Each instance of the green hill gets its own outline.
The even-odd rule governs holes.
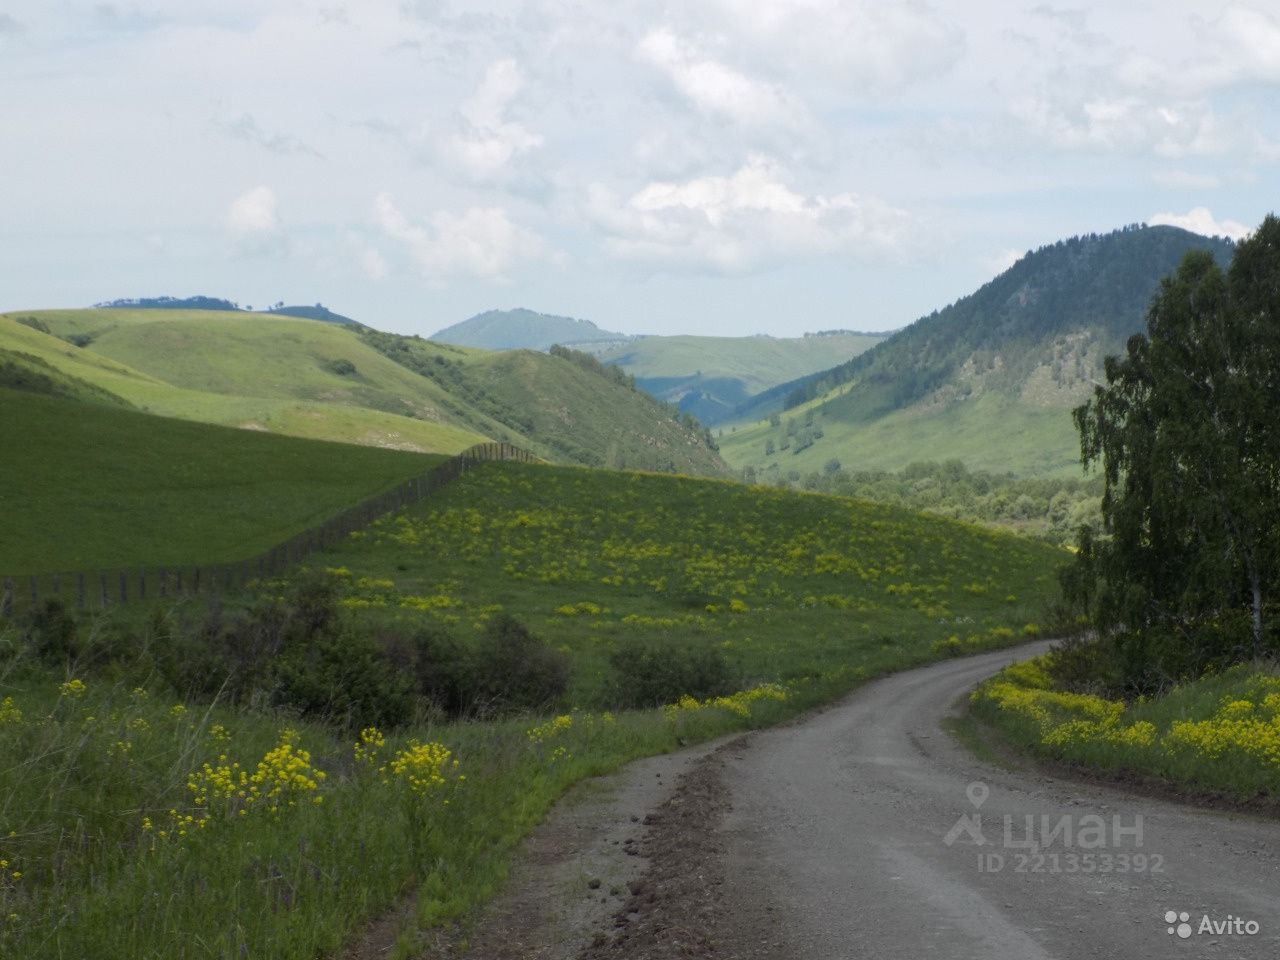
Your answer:
[[[1159,284],[1191,249],[1208,249],[1225,262],[1233,254],[1230,242],[1163,227],[1132,227],[1106,235],[1079,236],[1036,250],[972,295],[905,328],[871,350],[798,386],[784,399],[782,415],[740,425],[724,438],[724,455],[734,466],[766,471],[765,476],[818,471],[833,460],[853,469],[898,469],[914,461],[956,458],[973,468],[1036,474],[1078,471],[1078,445],[1068,411],[1088,396],[1107,355],[1119,352],[1128,336],[1144,328],[1147,307]],[[748,412],[748,419],[770,412],[759,408]]]
[[[836,331],[793,338],[751,337],[656,336],[637,337],[621,344],[588,345],[582,348],[596,354],[603,362],[616,365],[635,378],[638,386],[662,400],[674,403],[706,424],[716,424],[733,418],[738,409],[772,387],[829,369],[833,361],[856,356],[885,339],[885,334]]]
[[[617,341],[627,339],[626,335],[603,330],[590,321],[540,313],[522,307],[510,310],[491,310],[440,330],[430,337],[436,342],[495,350],[521,349],[544,350],[555,344],[574,345],[598,341]]]
[[[533,353],[506,355],[421,341],[405,351],[379,349],[402,339],[354,326],[272,314],[202,310],[169,311],[139,308],[29,311],[0,316],[0,371],[10,370],[10,387],[34,383],[39,392],[122,403],[155,414],[283,434],[421,452],[454,453],[487,439],[518,443],[546,457],[590,464],[616,463],[642,469],[716,473],[727,469],[701,433],[673,421],[671,413],[641,393],[557,358]]]
[[[709,434],[607,369],[587,354],[566,350],[550,355],[528,350],[466,352],[417,338],[365,331],[364,341],[449,393],[501,427],[486,432],[495,439],[519,443],[546,458],[586,465],[699,474],[722,474],[728,471]]]
[[[26,574],[142,564],[217,563],[247,558],[280,542],[359,501],[429,469],[440,457],[275,436],[154,416],[61,398],[0,389],[0,506],[0,574]]]

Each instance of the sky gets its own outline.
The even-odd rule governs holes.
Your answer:
[[[381,329],[424,335],[488,309],[518,307],[583,318],[620,332],[783,336],[824,329],[893,330],[976,289],[1029,249],[1070,236],[1147,221],[1240,238],[1276,208],[1280,184],[1280,0],[1114,0],[1056,5],[1008,0],[720,0],[665,4],[622,0],[448,0],[95,2],[0,0],[0,309],[83,306],[120,297],[214,295],[249,305],[317,302]]]

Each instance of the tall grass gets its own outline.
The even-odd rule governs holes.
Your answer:
[[[1238,798],[1280,798],[1280,671],[1275,664],[1245,664],[1174,687],[1158,697],[1127,702],[1054,689],[1047,668],[1051,656],[1010,667],[982,685],[972,696],[973,710],[1017,745],[1036,754],[1071,761],[1102,770],[1137,772],[1192,788],[1222,791]]]

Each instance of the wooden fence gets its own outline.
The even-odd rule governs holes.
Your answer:
[[[504,442],[475,445],[422,475],[409,479],[392,489],[362,501],[321,524],[304,531],[254,557],[242,561],[208,565],[162,565],[0,577],[0,615],[8,616],[26,609],[34,609],[46,599],[57,598],[78,609],[101,609],[124,602],[189,594],[230,592],[253,580],[279,575],[314,553],[335,544],[384,515],[420,502],[482,462],[506,460],[535,463],[539,458],[520,448]]]

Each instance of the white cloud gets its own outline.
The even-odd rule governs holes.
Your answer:
[[[748,125],[788,124],[796,120],[802,110],[780,87],[756,80],[717,61],[704,56],[690,44],[666,28],[648,34],[639,43],[636,51],[639,58],[665,72],[678,90],[702,111],[727,117],[736,122]]]
[[[956,64],[965,49],[964,30],[919,0],[889,3],[876,0],[717,0],[724,28],[737,31],[753,44],[765,62],[783,63],[789,75],[800,74],[819,85],[836,89],[844,97],[898,91],[922,80],[944,74]]]
[[[1228,219],[1216,220],[1210,210],[1204,207],[1196,207],[1184,214],[1168,213],[1158,213],[1151,216],[1148,221],[1152,225],[1168,225],[1177,227],[1206,236],[1226,236],[1238,241],[1251,234],[1251,229],[1240,222]]]
[[[414,223],[399,210],[390,194],[383,192],[375,198],[375,219],[385,235],[403,244],[423,271],[435,277],[458,274],[490,279],[503,279],[507,270],[521,262],[548,256],[545,246],[537,235],[511,221],[503,208],[472,206],[461,214],[438,212],[432,217],[429,229]]]
[[[1169,84],[1199,90],[1223,87],[1242,82],[1280,83],[1280,19],[1254,6],[1235,3],[1226,7],[1217,19],[1210,21],[1197,21],[1198,34],[1201,39],[1196,57],[1188,64],[1172,64],[1162,79]]]
[[[525,82],[516,60],[507,58],[490,63],[478,89],[458,107],[460,129],[448,138],[445,147],[446,156],[470,178],[480,181],[498,179],[508,172],[511,162],[517,157],[541,146],[544,138],[506,117],[509,106],[524,87]]]
[[[268,187],[260,186],[250,190],[233,200],[228,209],[226,216],[226,224],[231,233],[243,236],[260,236],[274,233],[279,227],[277,211],[278,201],[275,193]]]
[[[1136,95],[1113,94],[1093,96],[1076,101],[1063,96],[1054,98],[1031,96],[1016,99],[1011,106],[1012,113],[1033,133],[1059,149],[1150,152],[1167,157],[1221,154],[1229,149],[1232,138],[1208,104],[1202,101],[1160,103]]]
[[[389,274],[389,267],[385,259],[380,252],[369,247],[360,256],[360,266],[363,273],[371,280],[380,281],[386,278]]]
[[[913,220],[908,213],[875,199],[848,193],[806,196],[787,186],[777,165],[766,157],[754,156],[730,177],[712,176],[680,182],[654,182],[623,201],[599,183],[589,188],[588,215],[608,234],[607,245],[616,256],[690,266],[709,266],[728,273],[807,256],[842,253],[860,256],[880,256],[900,252],[912,234]]]
[[[1178,189],[1208,190],[1217,188],[1221,186],[1221,181],[1219,177],[1209,174],[1201,174],[1183,170],[1158,170],[1153,176],[1154,182],[1161,186]]]

